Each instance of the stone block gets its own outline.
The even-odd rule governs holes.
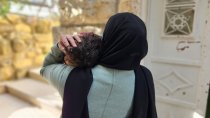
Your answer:
[[[131,12],[132,10],[132,0],[119,0],[118,8],[118,12]]]
[[[13,40],[12,43],[12,47],[14,52],[22,52],[26,50],[26,44],[23,40],[17,39],[15,40]]]
[[[36,55],[40,55],[44,53],[43,52],[41,48],[37,48],[36,46],[36,51],[35,49]]]
[[[17,38],[17,36],[16,32],[9,32],[11,33],[6,33],[8,34],[4,36],[4,38],[11,41],[12,40]]]
[[[10,66],[6,66],[4,67],[0,67],[0,82],[1,80],[5,80],[12,79],[14,76],[14,69]]]
[[[14,29],[13,25],[12,25],[8,22],[9,21],[4,18],[4,17],[0,17],[0,34],[3,34],[14,31]]]
[[[30,33],[20,32],[16,32],[16,39],[23,40],[27,45],[31,43],[33,43],[33,35]]]
[[[2,24],[7,25],[11,24],[7,21],[9,20],[7,20],[3,17],[0,17],[0,25],[4,25]]]
[[[12,32],[13,30],[14,32],[14,27],[10,24],[0,24],[0,34],[4,36],[7,35],[7,34]]]
[[[4,39],[0,39],[0,55],[11,55],[12,54],[12,50],[11,46],[10,41]]]
[[[14,53],[13,56],[13,60],[20,59],[20,60],[25,58],[26,56],[25,57],[25,52],[21,52],[17,53]]]
[[[11,56],[5,55],[0,55],[0,67],[2,67],[11,66],[12,64],[12,56],[10,55]]]
[[[42,54],[46,54],[50,52],[52,45],[53,44],[45,44],[42,48]]]
[[[60,0],[60,5],[61,11],[60,9],[61,18],[60,16],[61,25],[64,26],[78,25],[89,24],[105,24],[110,16],[116,13],[117,11],[117,7],[116,9],[117,3],[117,1],[109,0],[85,0],[81,1],[75,0]]]
[[[34,38],[35,43],[36,42],[39,42],[52,43],[53,39],[52,38],[52,34],[50,33],[46,34],[33,34]]]
[[[29,69],[17,69],[15,73],[15,78],[18,79],[25,77],[26,77],[28,70]]]
[[[81,32],[93,32],[99,35],[102,35],[102,32],[104,28],[103,26],[76,26],[78,27],[74,26],[75,27],[71,26],[73,27],[54,27],[53,30],[53,41],[54,43],[58,42],[61,36],[67,34],[75,34]]]
[[[24,52],[20,53],[16,53],[14,54],[13,65],[15,68],[16,69],[28,69],[32,64],[32,60],[28,58],[26,58],[26,56]]]
[[[25,19],[25,23],[29,25],[33,34],[34,33],[36,32],[35,29],[37,22],[38,18],[33,16],[32,16],[30,17],[26,17]]]
[[[35,57],[34,61],[34,65],[37,66],[42,66],[45,56],[46,55],[39,55]]]
[[[38,20],[38,21],[35,27],[35,32],[38,33],[50,33],[51,31],[51,21],[47,20],[48,19],[44,19],[42,20]]]
[[[51,23],[51,30],[52,32],[52,27],[57,27],[61,25],[59,24],[61,24],[59,20],[53,20]]]
[[[17,23],[19,24],[15,25],[15,30],[18,32],[22,32],[31,33],[31,27],[28,25],[24,23]]]
[[[21,22],[21,17],[19,15],[13,14],[7,14],[6,16],[9,21],[13,24],[16,24]]]
[[[118,12],[130,12],[136,14],[138,16],[140,16],[141,8],[141,1],[143,0],[119,0],[118,8]]]
[[[35,43],[35,48],[37,49],[41,49],[41,53],[39,54],[45,54],[49,52],[53,44],[52,42],[48,43],[42,42],[38,42],[40,43]]]
[[[34,59],[35,58],[37,54],[36,51],[32,50],[30,50],[26,52],[26,58]]]

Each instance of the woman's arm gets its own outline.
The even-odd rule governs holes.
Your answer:
[[[43,66],[40,71],[40,74],[51,84],[58,90],[62,97],[63,95],[63,91],[65,84],[67,78],[69,74],[73,68],[73,67],[63,64],[63,61],[64,55],[57,46],[58,45],[54,45],[51,49],[51,52],[48,53],[44,60],[44,62]]]
[[[64,57],[65,49],[69,47],[67,46],[76,47],[75,39],[79,42],[81,42],[80,38],[76,35],[77,36],[67,35],[66,35],[61,37],[59,42],[51,48],[51,52],[48,53],[44,60],[43,67],[41,68],[40,73],[43,77],[57,89],[59,89],[58,90],[62,97],[66,80],[69,74],[74,67],[67,65],[64,64]]]
[[[64,53],[60,51],[59,47],[58,49],[58,44],[54,45],[51,49],[51,52],[47,54],[47,56],[45,58],[43,65],[43,67],[53,64],[63,64],[64,57]]]

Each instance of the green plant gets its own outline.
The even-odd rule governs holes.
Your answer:
[[[10,3],[8,0],[0,0],[0,16],[4,16],[9,12],[11,4]]]

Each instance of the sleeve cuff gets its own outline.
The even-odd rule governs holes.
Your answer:
[[[51,50],[52,50],[53,55],[55,55],[58,59],[59,57],[59,61],[60,60],[64,58],[64,53],[59,49],[58,44],[57,42],[52,48]]]

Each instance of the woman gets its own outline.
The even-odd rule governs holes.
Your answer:
[[[44,77],[48,78],[51,81],[57,81],[55,86],[60,89],[63,95],[63,101],[62,118],[133,118],[157,118],[155,103],[155,96],[152,75],[148,69],[139,65],[141,60],[147,53],[148,47],[146,37],[146,27],[142,20],[135,15],[130,13],[119,13],[112,16],[108,21],[105,27],[102,40],[102,47],[100,57],[97,65],[92,68],[75,68],[57,63],[45,66],[41,71]],[[76,45],[72,36],[67,36],[67,38],[62,38],[62,41],[65,47],[71,46],[76,47]],[[58,53],[53,56],[58,60],[60,52]],[[64,51],[63,45],[60,45],[60,49]],[[75,36],[74,38],[79,41],[79,37]]]

